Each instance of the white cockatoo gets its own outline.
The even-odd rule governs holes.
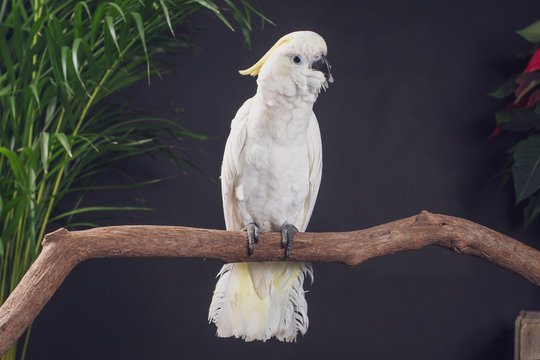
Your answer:
[[[326,57],[327,47],[323,38],[312,31],[297,31],[284,36],[252,67],[239,73],[258,77],[256,95],[246,101],[238,111],[231,124],[231,131],[226,144],[221,174],[223,207],[227,230],[247,230],[248,254],[252,253],[260,231],[281,231],[286,260],[291,252],[294,232],[305,230],[312,213],[320,183],[322,167],[321,139],[317,120],[312,108],[320,91],[333,81]],[[313,277],[311,264],[296,262],[228,263],[221,269],[209,311],[209,321],[216,324],[218,337],[236,336],[246,341],[265,340],[274,337],[283,341],[295,341],[298,331],[304,334],[308,327],[307,305],[304,294],[303,283],[306,275]]]

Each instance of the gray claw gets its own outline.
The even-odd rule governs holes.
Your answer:
[[[248,256],[252,255],[254,247],[255,244],[258,243],[259,237],[259,230],[258,226],[254,223],[250,223],[246,226],[246,230],[248,235]]]
[[[293,225],[288,223],[284,223],[281,227],[280,229],[282,237],[281,248],[285,248],[285,255],[284,259],[287,260],[289,257],[292,250],[294,235],[299,230]]]

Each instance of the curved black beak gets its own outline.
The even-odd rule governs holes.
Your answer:
[[[323,54],[316,60],[311,63],[311,68],[314,70],[320,71],[324,74],[326,79],[329,83],[333,83],[333,78],[331,74],[331,67],[327,60],[327,57]]]

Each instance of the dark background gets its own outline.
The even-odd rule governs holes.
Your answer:
[[[514,55],[530,49],[530,45],[513,32],[540,18],[539,1],[435,1],[431,0],[313,1],[260,1],[264,13],[278,25],[254,29],[252,51],[243,44],[240,32],[230,32],[211,15],[195,17],[191,24],[206,30],[193,38],[203,49],[198,55],[180,55],[174,58],[176,74],[137,88],[134,103],[160,107],[172,102],[184,108],[182,123],[194,131],[217,137],[201,145],[205,152],[192,152],[193,159],[209,176],[195,172],[142,190],[148,205],[156,210],[130,218],[101,220],[101,224],[165,224],[224,229],[218,175],[229,124],[239,106],[255,92],[255,79],[238,75],[237,70],[251,66],[281,36],[295,30],[315,30],[327,40],[335,82],[315,105],[323,139],[324,169],[319,196],[308,231],[344,231],[364,228],[416,214],[422,209],[467,218],[540,248],[540,224],[523,229],[520,209],[514,209],[511,183],[501,186],[500,178],[493,177],[503,168],[509,143],[506,136],[487,139],[494,126],[493,113],[506,103],[485,96],[527,64]],[[207,312],[220,262],[195,259],[131,259],[91,260],[76,267],[35,321],[27,359],[254,359],[346,358],[387,359],[513,359],[514,319],[522,309],[540,310],[540,289],[523,279],[485,261],[432,247],[421,250],[377,258],[353,268],[338,264],[315,264],[315,282],[307,295],[311,329],[293,345],[275,341],[248,343],[234,339],[216,339],[214,326],[207,323]],[[168,162],[142,158],[122,164],[122,168],[140,180],[179,174]],[[89,201],[99,203],[136,198],[136,193],[103,192]],[[112,175],[107,181],[125,181]]]

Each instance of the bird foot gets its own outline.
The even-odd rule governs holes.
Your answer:
[[[281,244],[281,248],[285,248],[285,255],[284,259],[287,260],[289,257],[292,250],[294,235],[299,230],[293,225],[285,222],[281,227],[280,230],[282,238]]]
[[[258,243],[259,237],[259,230],[258,226],[254,223],[253,222],[248,224],[245,228],[246,231],[248,236],[248,256],[252,255],[254,247],[254,245]]]

